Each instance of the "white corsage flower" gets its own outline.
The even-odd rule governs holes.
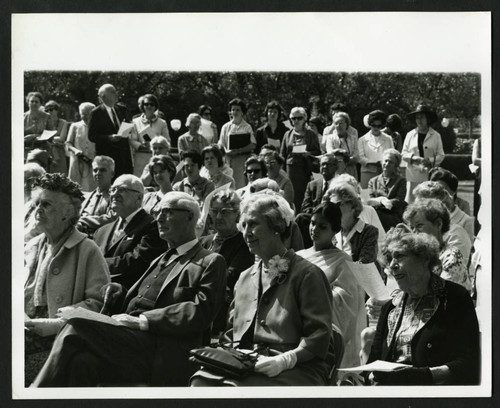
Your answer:
[[[268,263],[268,269],[267,271],[272,280],[276,277],[278,285],[284,283],[286,279],[289,266],[289,261],[287,258],[276,255],[270,259]]]

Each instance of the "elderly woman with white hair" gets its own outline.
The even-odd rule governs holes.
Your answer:
[[[155,136],[150,143],[150,147],[152,156],[163,155],[168,155],[170,151],[170,144],[168,140],[163,136]],[[144,167],[140,176],[142,182],[145,187],[150,186],[156,186],[156,185],[151,174],[150,163],[148,162]]]
[[[300,212],[305,193],[307,184],[310,180],[312,175],[312,156],[317,156],[321,154],[321,148],[316,134],[311,130],[306,127],[306,124],[308,116],[306,110],[302,107],[293,107],[290,113],[290,119],[293,125],[293,129],[289,130],[284,136],[281,147],[281,155],[285,160],[287,169],[286,170],[292,182],[294,191],[294,203],[297,214]]]
[[[41,233],[26,244],[24,257],[26,279],[24,289],[24,308],[26,316],[25,325],[26,346],[25,353],[29,355],[50,349],[54,336],[65,323],[57,314],[65,307],[81,307],[99,312],[103,301],[100,291],[101,287],[109,282],[110,278],[106,262],[97,245],[84,234],[76,230],[75,226],[79,218],[83,195],[78,185],[61,174],[44,174],[36,180],[33,192],[33,201],[36,224]],[[34,378],[33,364],[27,364],[28,369],[26,382]]]
[[[85,102],[79,105],[79,112],[81,120],[71,124],[66,141],[66,146],[67,150],[70,154],[68,176],[71,180],[79,184],[84,192],[92,191],[96,187],[92,171],[92,161],[96,155],[95,144],[88,139],[88,125],[91,111],[95,108],[95,105],[89,102]]]
[[[201,135],[199,131],[201,124],[201,116],[196,113],[190,113],[187,118],[185,125],[190,130],[179,137],[178,142],[178,147],[179,153],[190,151],[197,151],[200,155],[205,147],[209,146],[208,140]]]
[[[239,227],[251,253],[259,256],[261,261],[242,273],[235,287],[234,300],[231,306],[228,328],[223,337],[240,348],[258,351],[258,358],[254,370],[248,376],[236,379],[211,373],[205,370],[198,371],[191,379],[191,386],[280,386],[327,385],[329,373],[332,366],[332,293],[325,275],[320,269],[285,247],[284,240],[290,232],[290,226],[294,216],[286,200],[278,194],[251,194],[242,202]]]

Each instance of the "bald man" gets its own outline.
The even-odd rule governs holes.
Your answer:
[[[120,283],[129,289],[135,283],[149,266],[150,262],[157,257],[167,249],[167,243],[159,237],[158,229],[154,218],[141,208],[144,194],[144,187],[140,179],[133,175],[127,174],[117,178],[109,189],[111,210],[118,215],[116,220],[101,227],[95,232],[94,239],[104,255],[110,271],[112,281]]]
[[[126,115],[126,110],[117,105],[118,97],[117,92],[114,86],[110,84],[106,84],[99,87],[98,96],[101,104],[92,110],[89,122],[88,136],[90,141],[94,142],[96,146],[96,154],[108,156],[114,160],[115,164],[115,177],[125,174],[133,172],[132,157],[128,138],[121,137],[117,134],[121,124],[124,120]]]

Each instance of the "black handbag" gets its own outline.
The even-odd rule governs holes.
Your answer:
[[[257,353],[255,352],[249,354],[236,349],[218,344],[218,345],[193,349],[190,352],[191,356],[190,361],[200,364],[206,370],[215,374],[233,378],[240,378],[244,377],[253,371],[255,365],[257,360]]]

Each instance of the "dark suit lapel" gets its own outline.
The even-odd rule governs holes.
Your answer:
[[[114,234],[112,234],[109,248],[109,251],[113,250],[114,251],[116,247],[120,245],[126,237],[133,236],[142,229],[149,220],[147,216],[148,215],[145,211],[141,209],[132,219],[129,223],[127,223],[124,229],[117,238],[115,242],[111,242]],[[116,229],[114,228],[111,230],[113,231]],[[119,223],[119,217],[117,221]]]
[[[162,289],[158,295],[159,296],[164,289],[178,276],[188,263],[190,263],[193,257],[203,248],[201,246],[198,242],[194,247],[174,261],[175,265],[169,274],[164,283]]]

